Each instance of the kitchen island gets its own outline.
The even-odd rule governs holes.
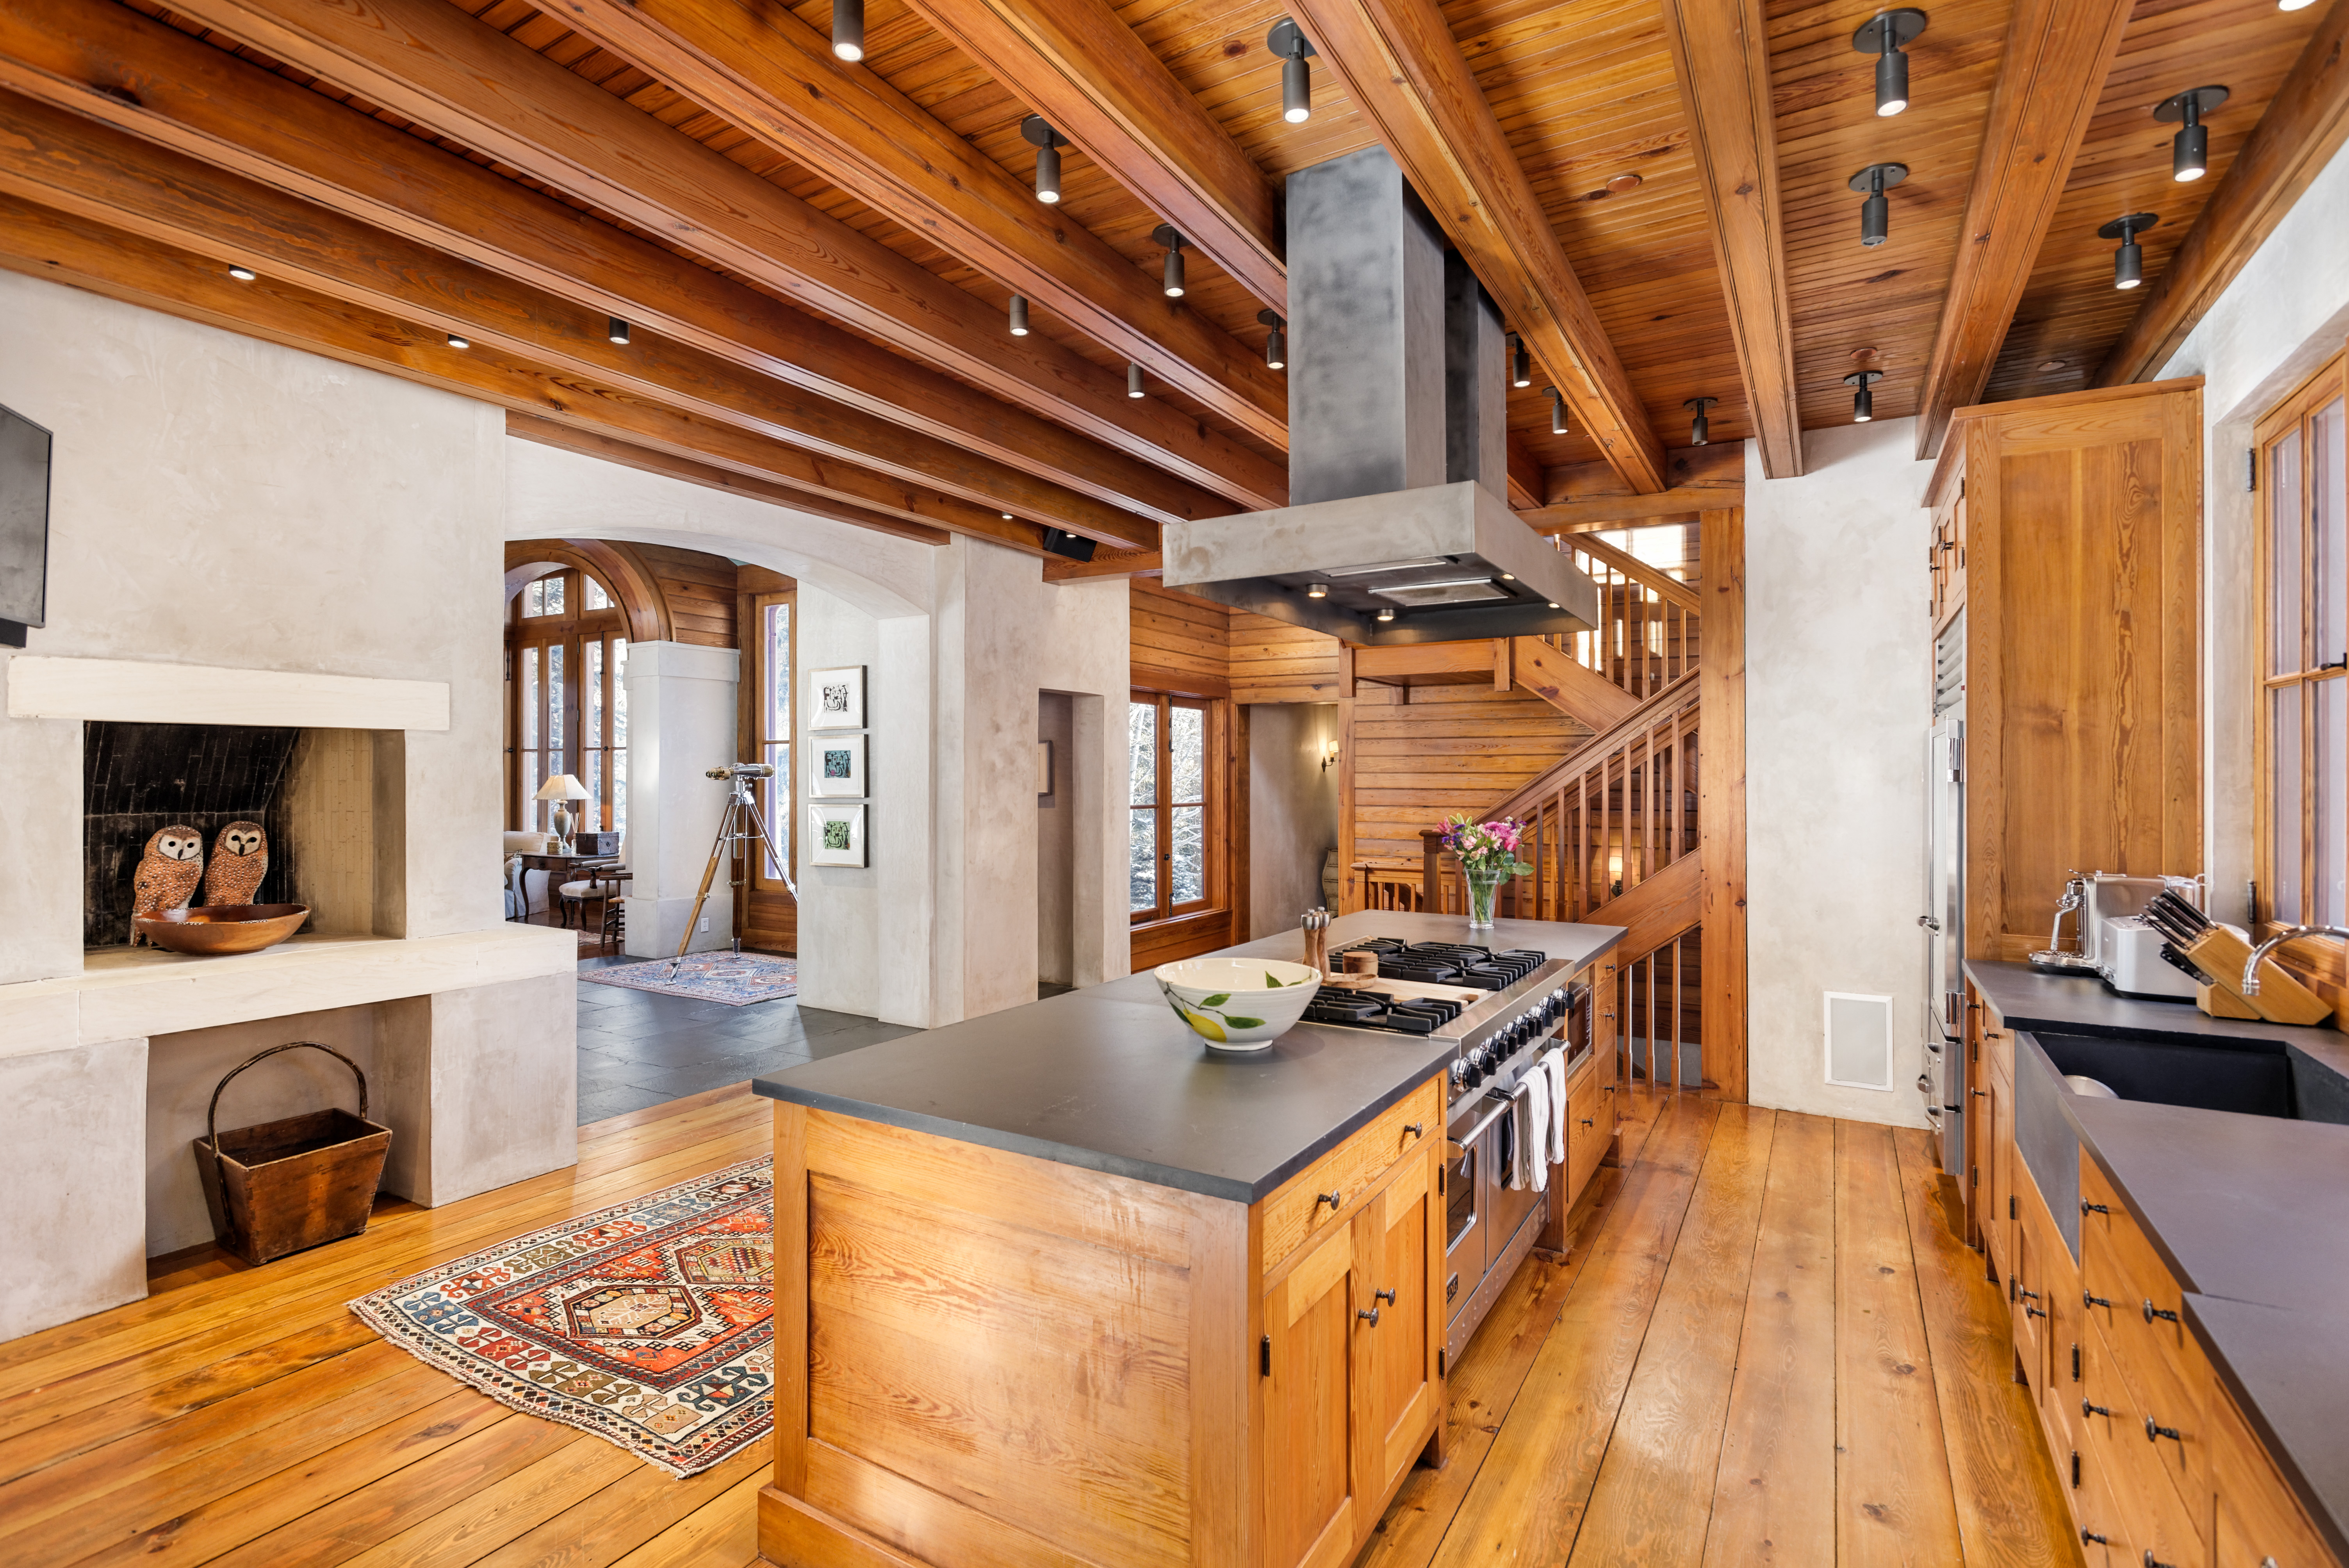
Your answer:
[[[1169,1008],[1146,974],[874,1047],[756,1081],[775,1109],[775,1476],[761,1498],[760,1549],[776,1563],[918,1568],[1177,1564],[1235,1568],[1323,1568],[1350,1562],[1441,1425],[1445,1316],[1447,1074],[1460,1049],[1455,1039],[1303,1024],[1253,1055],[1212,1052]],[[1620,928],[1505,920],[1478,944],[1546,952],[1563,981],[1606,964]],[[1464,918],[1378,913],[1340,918],[1329,933],[1332,951],[1371,936],[1469,943]],[[1293,931],[1227,952],[1296,962],[1304,944]],[[1584,1131],[1585,1149],[1613,1134],[1611,1109]]]

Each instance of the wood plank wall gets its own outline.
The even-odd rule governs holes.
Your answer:
[[[736,567],[726,558],[702,552],[646,544],[628,546],[651,573],[666,602],[670,618],[672,637],[678,642],[725,648],[736,648]]]

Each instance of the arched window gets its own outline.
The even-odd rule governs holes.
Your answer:
[[[574,830],[625,831],[627,786],[625,674],[628,645],[625,616],[608,586],[585,572],[566,568],[526,583],[511,602],[506,636],[509,670],[508,821],[518,830],[544,830],[550,827],[550,805],[534,798],[546,779],[567,773],[577,778],[588,797],[574,804]]]

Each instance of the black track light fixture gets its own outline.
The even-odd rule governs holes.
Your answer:
[[[1049,204],[1060,202],[1061,193],[1061,161],[1059,150],[1068,145],[1069,141],[1039,115],[1030,114],[1022,119],[1020,129],[1023,139],[1038,148],[1035,168],[1035,191],[1039,200]]]
[[[1287,351],[1285,333],[1285,319],[1268,308],[1258,312],[1256,319],[1269,329],[1266,346],[1266,362],[1268,368],[1277,370],[1285,369],[1287,359]]]
[[[1139,399],[1145,396],[1143,368],[1138,362],[1129,361],[1127,371],[1127,395],[1129,398]]]
[[[832,22],[832,49],[836,58],[852,63],[861,61],[864,56],[865,23],[864,0],[834,0]]]
[[[2158,215],[2147,212],[2130,213],[2104,225],[2098,231],[2099,237],[2121,242],[2115,254],[2115,288],[2124,290],[2136,288],[2143,283],[2142,253],[2135,236],[2158,223]]]
[[[1856,386],[1857,389],[1855,394],[1853,421],[1857,423],[1871,422],[1873,416],[1870,386],[1873,379],[1881,379],[1885,373],[1879,370],[1868,370],[1864,369],[1842,377],[1844,384]]]
[[[1709,444],[1709,422],[1706,413],[1707,407],[1721,399],[1713,397],[1701,397],[1684,400],[1683,407],[1693,411],[1690,445],[1703,446]]]
[[[1186,241],[1172,225],[1161,223],[1153,232],[1152,240],[1167,250],[1163,271],[1163,292],[1168,298],[1181,298],[1186,293],[1183,253]]]
[[[2223,104],[2230,95],[2226,86],[2202,86],[2171,97],[2152,111],[2157,121],[2181,125],[2173,138],[2173,179],[2180,183],[2199,181],[2209,171],[2209,135],[2201,119]]]
[[[626,346],[630,341],[630,324],[623,318],[613,316],[608,318],[607,339],[615,345]]]
[[[1550,402],[1550,432],[1554,435],[1564,435],[1569,433],[1568,427],[1568,409],[1562,394],[1554,385],[1541,389]]]
[[[1015,293],[1010,296],[1009,309],[1009,332],[1012,336],[1022,337],[1030,335],[1029,303],[1025,296]]]
[[[1884,191],[1904,181],[1909,171],[1905,164],[1887,162],[1870,165],[1855,173],[1847,182],[1849,189],[1868,192],[1862,207],[1862,244],[1871,248],[1884,243],[1889,234],[1889,203]]]
[[[1269,52],[1282,62],[1283,119],[1291,124],[1304,123],[1311,115],[1310,75],[1307,61],[1319,52],[1292,19],[1285,16],[1271,26],[1266,41]]]
[[[1509,381],[1512,387],[1524,388],[1531,384],[1530,357],[1520,334],[1513,333],[1506,334],[1506,345],[1509,355]]]
[[[1882,11],[1857,29],[1851,39],[1854,50],[1876,57],[1876,112],[1880,118],[1900,114],[1909,104],[1909,60],[1902,49],[1927,28],[1927,13],[1912,7]]]

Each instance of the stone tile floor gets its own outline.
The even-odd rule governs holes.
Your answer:
[[[807,1007],[790,998],[737,1006],[581,982],[578,988],[579,1120],[583,1125],[919,1031],[863,1016]],[[631,961],[616,957],[583,960],[580,971]]]

